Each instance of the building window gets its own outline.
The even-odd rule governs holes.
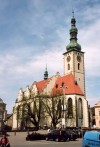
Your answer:
[[[68,118],[72,118],[73,116],[73,112],[72,103],[72,99],[70,97],[68,100]]]
[[[93,127],[96,123],[94,118],[92,121],[92,122]]]
[[[80,70],[80,63],[78,63],[78,70]]]
[[[83,111],[82,104],[82,100],[83,99],[79,98],[78,103],[78,115],[81,120],[83,117]]]
[[[0,120],[2,120],[2,113],[0,111]]]
[[[58,88],[58,84],[56,84],[56,90]]]
[[[58,113],[58,117],[61,118],[62,108],[62,104],[60,99],[57,106]]]
[[[64,82],[63,81],[61,86],[63,87],[64,86]]]
[[[68,64],[68,70],[70,70],[70,64]]]

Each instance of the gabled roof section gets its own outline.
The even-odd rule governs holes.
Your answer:
[[[95,106],[95,107],[98,106],[100,107],[100,101],[96,103]]]
[[[48,80],[44,80],[37,82],[36,83],[36,87],[37,85],[38,92],[42,92],[42,91],[48,83],[51,78],[46,79]]]
[[[75,82],[75,79],[73,75],[71,74],[67,74],[69,75],[66,75],[62,77],[58,78],[52,91],[52,95],[62,95],[63,94],[68,95],[73,94],[84,95],[84,94],[78,84],[76,80]]]

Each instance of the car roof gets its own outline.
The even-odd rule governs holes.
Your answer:
[[[84,138],[87,139],[98,140],[98,136],[100,135],[100,132],[94,131],[86,131],[84,135]]]

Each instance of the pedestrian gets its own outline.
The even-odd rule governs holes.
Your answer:
[[[16,136],[16,131],[14,131],[14,135]]]
[[[3,135],[0,142],[0,147],[10,147],[10,144],[8,138],[7,139],[6,134],[3,134]]]

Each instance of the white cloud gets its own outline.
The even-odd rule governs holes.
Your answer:
[[[100,64],[99,60],[100,50],[99,42],[100,42],[99,40],[100,36],[100,20],[98,20],[96,21],[90,25],[85,27],[84,28],[80,30],[79,36],[82,47],[82,50],[85,51],[85,61],[87,76],[100,76]]]

